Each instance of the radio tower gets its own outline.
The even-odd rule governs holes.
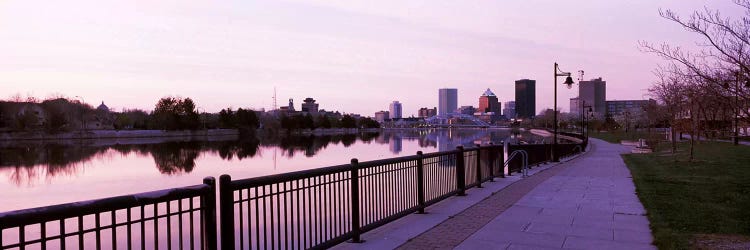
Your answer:
[[[276,94],[276,87],[274,87],[274,94],[272,98],[273,99],[272,110],[274,110],[274,112],[277,108],[277,104],[276,99],[277,101]]]

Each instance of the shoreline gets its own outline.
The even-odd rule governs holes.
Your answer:
[[[239,131],[236,129],[211,129],[207,130],[197,130],[193,131],[187,130],[177,131],[155,130],[94,130],[80,131],[52,134],[41,132],[12,132],[0,133],[0,141],[4,142],[23,141],[49,141],[72,140],[116,139],[139,138],[189,137],[235,136],[239,136]]]

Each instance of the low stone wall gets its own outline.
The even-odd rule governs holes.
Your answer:
[[[64,133],[52,134],[41,132],[16,132],[0,133],[0,141],[33,140],[59,140],[82,139],[100,139],[123,138],[141,138],[164,137],[202,137],[225,136],[235,136],[239,135],[239,131],[235,129],[211,129],[209,130],[201,130],[191,131],[187,130],[181,131],[149,130],[95,130],[77,131]]]

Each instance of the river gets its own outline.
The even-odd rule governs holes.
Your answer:
[[[410,155],[420,151],[427,153],[454,149],[458,145],[470,146],[477,143],[499,143],[505,140],[539,141],[540,137],[526,133],[512,133],[510,129],[406,129],[343,135],[313,136],[292,135],[272,136],[268,135],[240,139],[233,136],[203,138],[199,140],[180,138],[113,139],[105,140],[76,140],[51,142],[29,141],[0,143],[0,208],[0,212],[86,200],[198,184],[207,176],[231,175],[233,180],[317,168],[348,163],[352,157],[364,161]]]

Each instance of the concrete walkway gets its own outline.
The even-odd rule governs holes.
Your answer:
[[[585,156],[557,166],[563,169],[537,186],[512,206],[463,241],[456,249],[553,249],[566,248],[581,249],[656,249],[651,243],[652,239],[645,211],[636,194],[630,173],[619,154],[629,152],[629,148],[591,138],[592,148]]]
[[[531,170],[531,177],[521,179],[518,175],[485,183],[484,188],[467,189],[468,196],[453,197],[427,208],[427,214],[412,214],[362,235],[366,242],[358,244],[346,243],[338,245],[334,249],[549,249],[571,248],[576,249],[657,249],[650,243],[652,239],[644,209],[635,193],[635,187],[620,154],[630,152],[630,147],[609,143],[592,138],[589,150],[584,155],[556,164],[545,165]]]

